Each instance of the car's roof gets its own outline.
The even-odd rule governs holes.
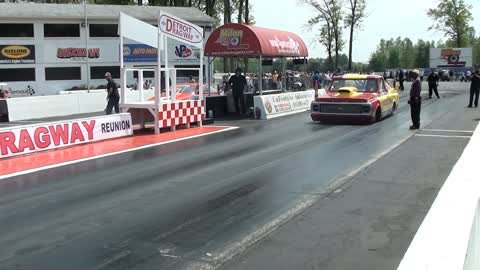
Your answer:
[[[353,74],[346,74],[333,77],[336,79],[354,80],[371,79],[377,79],[384,78],[380,75],[376,75],[362,74],[357,74],[351,73]]]

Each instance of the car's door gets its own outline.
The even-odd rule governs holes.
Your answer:
[[[383,81],[383,80],[378,79],[379,91],[379,99],[382,109],[382,114],[385,115],[392,111],[393,105],[393,101]]]

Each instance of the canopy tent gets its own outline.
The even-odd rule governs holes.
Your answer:
[[[228,57],[255,58],[259,58],[259,91],[262,95],[262,85],[261,81],[262,75],[262,58],[283,58],[287,57],[300,58],[304,58],[308,57],[308,50],[306,45],[299,36],[291,32],[265,28],[249,25],[230,23],[217,28],[209,37],[205,46],[205,56],[212,57]]]
[[[226,24],[218,28],[212,33],[207,41],[205,49],[205,56],[229,57],[233,56],[238,57],[268,57],[272,58],[279,57],[308,57],[308,51],[307,47],[301,38],[297,35],[290,32],[265,28],[249,25],[230,23],[232,24]]]

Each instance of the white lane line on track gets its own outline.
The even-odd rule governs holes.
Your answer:
[[[453,135],[439,135],[423,134],[415,134],[415,136],[422,137],[429,137],[446,138],[471,138],[471,136],[467,136]]]
[[[207,270],[213,270],[217,269],[237,255],[243,252],[259,241],[263,239],[271,233],[297,216],[326,196],[333,193],[347,183],[351,181],[354,176],[366,169],[374,163],[394,150],[409,139],[413,137],[414,133],[410,133],[404,138],[398,141],[380,153],[374,155],[367,161],[360,166],[335,179],[328,185],[326,193],[316,195],[306,194],[292,207],[278,217],[267,223],[263,224],[254,231],[238,241],[228,246],[219,253],[214,253],[209,259],[214,261],[215,265],[207,265],[194,262],[186,268],[194,270],[198,269]]]
[[[158,146],[172,143],[190,139],[201,137],[214,134],[234,130],[240,127],[226,126],[213,126],[216,127],[222,127],[226,129],[224,129],[196,135],[186,137],[162,142],[146,145],[133,148],[110,153],[96,156],[65,162],[47,166],[37,168],[9,174],[4,175],[0,175],[0,180],[2,180],[13,177],[32,173],[40,171],[64,166],[82,162],[116,155],[144,149]]]
[[[437,132],[443,132],[460,133],[474,133],[474,131],[466,130],[454,130],[438,129],[422,129],[422,131]]]

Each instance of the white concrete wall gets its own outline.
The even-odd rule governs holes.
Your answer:
[[[480,182],[478,175],[478,155],[480,148],[480,127],[477,126],[472,138],[444,184],[417,232],[397,270],[429,269],[436,270],[475,270],[480,269],[480,223],[479,216]]]
[[[6,99],[9,117],[9,121],[14,121],[71,115],[98,112],[104,111],[107,102],[106,99],[106,90],[92,90],[90,94],[85,91],[65,91],[58,95],[24,97],[18,98]],[[140,100],[139,92],[134,90],[129,90],[127,93],[127,100],[133,102]],[[154,95],[153,90],[144,90],[144,100],[147,100]]]

